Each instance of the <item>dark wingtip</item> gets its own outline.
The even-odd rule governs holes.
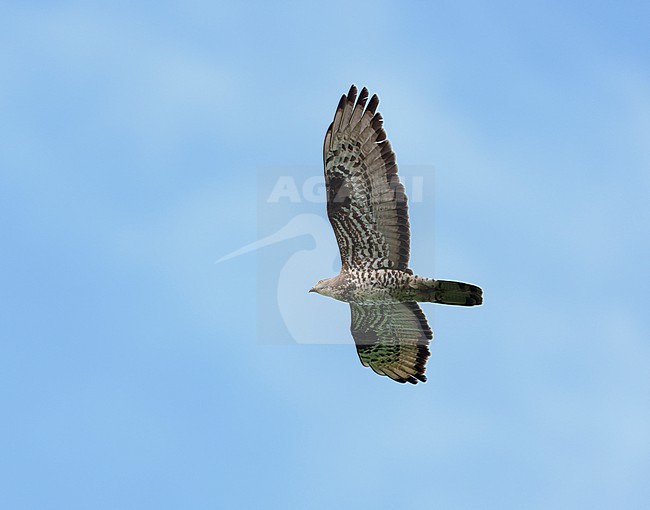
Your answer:
[[[347,95],[348,101],[349,102],[353,103],[356,101],[357,95],[357,90],[356,85],[352,84]]]
[[[367,111],[373,114],[374,115],[378,106],[379,102],[379,98],[378,98],[377,94],[373,94],[367,107]]]
[[[359,95],[359,104],[365,105],[366,101],[367,101],[369,96],[369,92],[367,88],[364,86],[361,91]]]
[[[373,129],[377,130],[382,127],[383,123],[383,118],[381,114],[382,113],[375,113],[371,120],[371,125]]]
[[[343,109],[345,105],[347,100],[347,96],[345,95],[346,94],[342,95],[338,105],[337,108],[337,110],[341,110]]]

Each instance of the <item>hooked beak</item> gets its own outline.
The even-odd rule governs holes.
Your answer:
[[[316,292],[315,288],[311,288],[308,292],[309,293]]]

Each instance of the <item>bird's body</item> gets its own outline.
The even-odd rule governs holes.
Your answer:
[[[401,270],[362,268],[351,268],[342,270],[338,276],[324,281],[322,286],[317,285],[313,291],[344,302],[359,304],[372,304],[427,301],[445,303],[452,300],[451,291],[455,290],[457,304],[468,306],[479,304],[481,293],[479,287],[459,282],[450,282],[425,278]],[[446,289],[443,284],[447,285]]]
[[[341,98],[334,119],[326,134],[323,153],[328,202],[327,212],[339,246],[342,267],[339,275],[319,282],[310,290],[348,303],[351,309],[351,329],[362,364],[399,382],[427,381],[424,373],[432,334],[425,317],[417,303],[422,301],[465,306],[482,304],[482,289],[467,283],[430,279],[414,275],[409,267],[410,239],[406,194],[398,178],[394,154],[382,126],[382,117],[376,111],[379,101],[375,94],[366,106],[368,91],[364,88],[357,99],[357,88],[353,85],[348,93]]]

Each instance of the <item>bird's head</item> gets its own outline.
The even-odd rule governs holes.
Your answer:
[[[332,278],[320,280],[308,291],[328,296],[330,295],[331,286],[331,282]]]

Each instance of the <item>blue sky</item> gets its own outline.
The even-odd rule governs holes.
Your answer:
[[[15,509],[393,508],[506,509],[645,508],[650,497],[650,318],[647,308],[650,208],[650,45],[646,2],[491,2],[281,4],[190,2],[4,2],[0,8],[0,349],[0,507]],[[269,341],[264,321],[278,306],[278,296],[261,283],[264,269],[311,244],[300,237],[217,264],[216,259],[254,241],[268,229],[258,191],[267,169],[303,180],[319,170],[323,136],[339,97],[353,82],[381,95],[380,108],[405,181],[422,174],[436,186],[411,208],[412,266],[418,274],[475,282],[485,289],[486,305],[473,310],[423,305],[435,332],[426,385],[405,388],[361,367],[347,331],[347,306],[304,293],[319,317],[301,316],[306,327],[318,319],[332,340],[307,346],[284,337]],[[331,268],[307,265],[295,276],[312,282],[331,275]],[[297,204],[295,213],[325,214],[320,205]]]

